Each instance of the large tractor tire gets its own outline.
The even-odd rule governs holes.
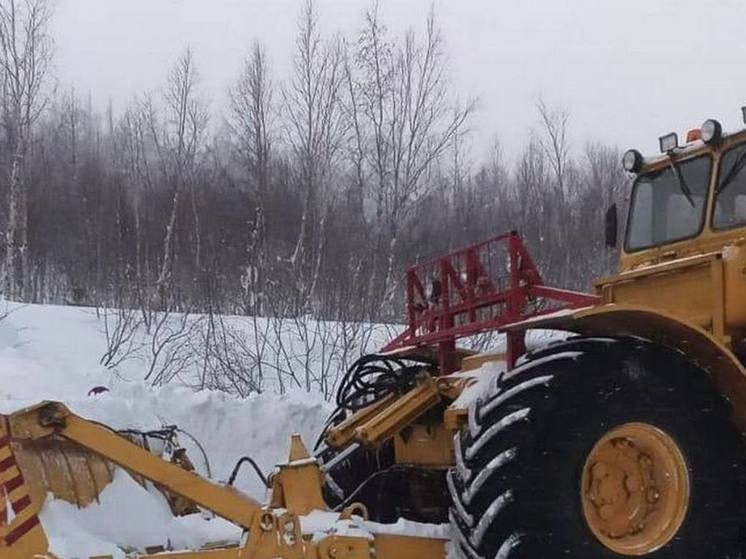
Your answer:
[[[450,513],[453,534],[452,555],[469,559],[607,559],[631,556],[659,559],[685,558],[734,559],[746,557],[743,533],[746,522],[744,441],[731,421],[728,403],[715,389],[708,375],[680,354],[639,340],[575,338],[554,345],[530,356],[513,371],[498,380],[491,394],[470,409],[469,426],[456,439],[456,466],[449,472],[448,484],[453,503]]]

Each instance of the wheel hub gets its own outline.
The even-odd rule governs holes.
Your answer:
[[[682,524],[689,502],[689,480],[687,467],[683,455],[674,440],[662,430],[645,423],[627,423],[611,430],[599,440],[588,455],[583,469],[581,483],[581,498],[584,516],[589,527],[600,542],[616,553],[631,556],[646,555],[662,547],[672,539]]]

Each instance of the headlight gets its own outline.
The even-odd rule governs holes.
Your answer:
[[[660,151],[663,153],[667,153],[673,150],[678,147],[678,138],[677,133],[673,132],[659,138]]]
[[[718,144],[722,138],[722,125],[716,120],[712,119],[708,119],[701,125],[701,137],[704,142],[708,144]]]
[[[625,170],[632,173],[637,173],[641,169],[643,161],[643,156],[639,151],[634,149],[630,149],[624,154],[622,162]]]

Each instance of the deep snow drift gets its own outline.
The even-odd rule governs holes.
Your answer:
[[[98,362],[107,347],[102,322],[95,310],[87,308],[8,304],[0,302],[0,324],[0,413],[9,413],[44,400],[59,400],[84,417],[100,421],[115,428],[149,430],[176,424],[199,442],[209,460],[205,462],[201,449],[188,437],[180,437],[199,473],[220,482],[226,480],[237,460],[245,454],[254,458],[265,473],[285,460],[290,436],[298,431],[310,447],[333,407],[317,392],[292,392],[281,396],[268,392],[242,399],[219,392],[195,391],[176,382],[155,389],[143,381],[144,361],[132,358],[111,371]],[[65,502],[48,497],[40,517],[54,553],[63,559],[108,554],[121,559],[127,551],[165,544],[173,550],[197,548],[212,542],[238,541],[242,535],[236,527],[224,520],[199,514],[174,519],[163,496],[156,490],[143,488],[121,470],[100,496],[100,503],[81,510]],[[342,533],[367,534],[389,532],[447,538],[447,526],[420,525],[402,520],[389,527],[359,520],[335,522],[335,515],[318,511],[301,520],[304,532],[314,533],[332,528]],[[504,370],[504,364],[492,363],[466,374],[478,381],[460,397],[457,403],[465,406],[490,391]],[[242,471],[235,485],[260,502],[266,501],[266,490],[248,467]],[[383,329],[367,337],[369,351],[380,345],[391,333]],[[528,346],[536,347],[558,337],[550,333],[537,332],[530,337]],[[291,351],[283,359],[296,359],[292,352],[298,342],[289,334],[287,346]],[[104,386],[109,390],[94,396],[87,395],[92,388]],[[298,352],[298,362],[302,365],[309,355]],[[314,349],[323,356],[324,346]],[[239,324],[247,319],[230,318]],[[357,353],[367,348],[355,347]]]
[[[240,399],[216,392],[195,392],[187,388],[171,385],[156,389],[142,382],[141,362],[129,361],[115,373],[98,364],[107,344],[94,309],[29,305],[9,305],[11,312],[0,324],[0,413],[12,412],[45,399],[60,400],[82,416],[104,422],[115,428],[153,429],[174,423],[195,437],[205,449],[213,479],[225,481],[239,456],[250,454],[266,473],[276,464],[285,460],[290,435],[298,431],[310,445],[331,409],[319,394],[293,393],[282,396],[266,394]],[[107,554],[124,557],[121,547],[137,548],[168,543],[175,549],[191,548],[211,541],[240,538],[237,528],[220,519],[204,519],[200,514],[174,520],[160,492],[144,489],[121,471],[101,495],[101,503],[80,511],[63,501],[48,499],[40,516],[54,553],[63,558]],[[236,486],[260,501],[265,501],[265,490],[250,470],[246,468],[239,477]],[[207,467],[198,448],[187,437],[181,439],[201,475],[207,475]],[[96,396],[87,396],[90,388],[104,385],[109,391]]]

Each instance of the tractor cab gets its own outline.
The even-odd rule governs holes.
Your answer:
[[[641,305],[671,314],[708,330],[727,343],[746,340],[746,195],[746,130],[726,135],[717,120],[706,120],[700,128],[688,131],[685,144],[680,145],[675,132],[659,138],[661,155],[645,159],[638,150],[628,150],[623,157],[624,168],[634,175],[625,230],[621,244],[619,274],[598,280],[595,285],[605,303]],[[614,207],[607,216],[607,244],[615,244],[616,214]]]
[[[632,189],[620,263],[623,271],[703,253],[737,243],[746,237],[746,130],[725,136],[720,124],[713,119],[705,121],[701,128],[689,130],[685,144],[680,146],[676,132],[659,138],[662,155],[654,158],[644,158],[636,149],[625,152],[623,163],[626,170],[636,175]]]

